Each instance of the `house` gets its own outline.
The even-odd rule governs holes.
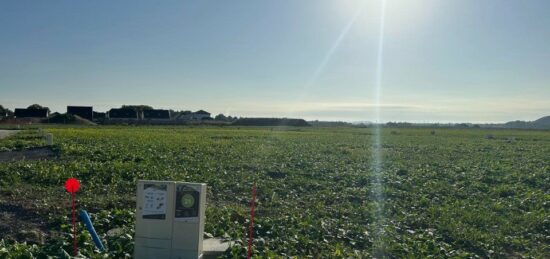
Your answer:
[[[47,109],[30,109],[16,108],[14,114],[16,118],[47,118],[49,115],[49,110]]]
[[[93,119],[94,112],[93,111],[93,107],[89,106],[67,106],[67,113],[70,114],[76,115],[82,118],[92,121]]]
[[[202,120],[211,119],[210,115],[211,114],[203,110],[199,110],[199,111],[193,113],[193,119],[196,120]]]
[[[97,112],[93,111],[93,118],[94,120],[98,120],[105,119],[106,117],[106,113],[104,112]]]
[[[115,108],[111,109],[107,112],[109,120],[110,119],[126,119],[137,120],[139,119],[137,111],[133,109],[128,109],[122,108],[118,109]]]
[[[169,120],[171,119],[171,115],[169,110],[156,109],[153,109],[149,110],[144,110],[143,113],[143,118],[146,120]]]
[[[183,111],[181,114],[176,117],[176,120],[192,120],[193,118],[193,112],[189,111]]]
[[[210,113],[207,112],[203,110],[196,111],[198,112],[185,111],[179,115],[176,119],[177,120],[204,120],[211,119],[210,117]]]

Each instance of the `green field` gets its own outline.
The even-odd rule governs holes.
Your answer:
[[[374,130],[367,128],[132,127],[97,127],[67,128],[44,128],[54,135],[55,142],[52,148],[58,157],[47,160],[0,162],[0,209],[21,217],[19,231],[0,224],[0,258],[61,256],[71,253],[70,197],[61,187],[68,177],[81,179],[82,188],[77,195],[78,206],[91,212],[96,228],[108,247],[107,253],[96,252],[89,236],[79,224],[79,247],[85,256],[102,258],[132,256],[136,180],[141,179],[170,180],[208,183],[206,231],[209,235],[239,240],[226,257],[242,258],[245,254],[251,188],[253,181],[259,186],[254,250],[257,257],[370,258],[477,257],[550,258],[550,131],[531,131],[464,129],[420,129],[381,129],[381,145],[373,146]],[[35,129],[27,131],[0,141],[0,151],[20,150],[44,144]],[[380,180],[382,188],[375,188],[374,161],[376,149],[380,152],[381,164]]]

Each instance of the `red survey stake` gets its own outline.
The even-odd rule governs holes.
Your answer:
[[[74,256],[77,256],[77,248],[76,227],[76,220],[75,199],[75,193],[79,190],[80,186],[80,184],[78,180],[74,178],[69,178],[65,183],[65,188],[67,192],[71,193],[72,201],[72,213],[73,233],[73,244]]]

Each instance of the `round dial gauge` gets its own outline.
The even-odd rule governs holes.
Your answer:
[[[186,194],[182,196],[180,201],[182,206],[186,208],[189,208],[193,206],[195,202],[195,198],[190,194]]]

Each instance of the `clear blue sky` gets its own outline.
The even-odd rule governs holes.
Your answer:
[[[147,104],[160,108],[207,110],[213,113],[247,116],[284,116],[326,120],[374,121],[373,107],[377,103],[375,93],[381,22],[381,1],[323,0],[150,1],[47,1],[5,0],[0,2],[0,103],[12,109],[38,103],[59,111],[65,111],[65,105],[91,105],[101,111],[124,104]],[[482,0],[387,0],[384,19],[380,106],[382,121],[445,122],[449,121],[498,122],[518,119],[532,120],[550,113],[550,0]]]

